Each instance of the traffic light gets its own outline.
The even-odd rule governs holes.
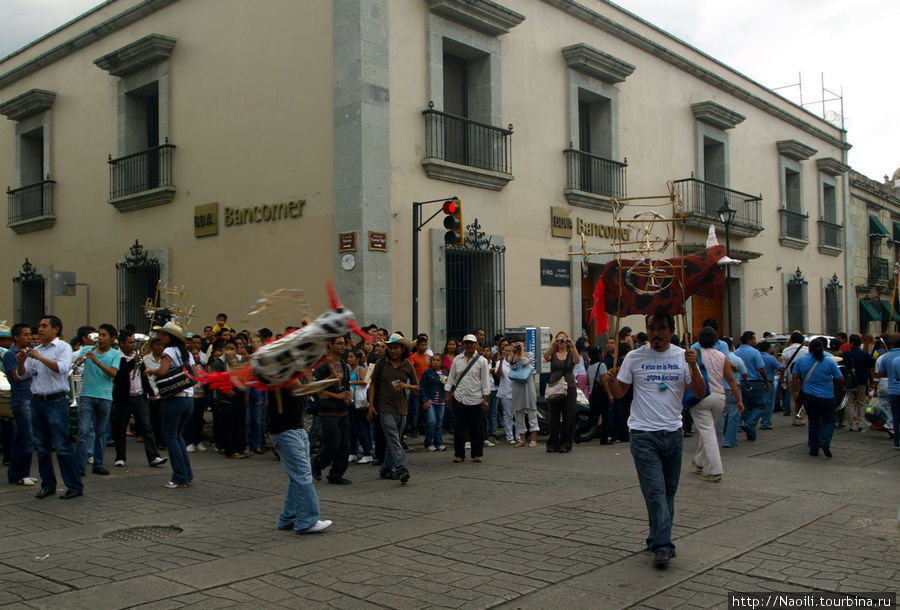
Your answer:
[[[457,197],[444,202],[442,209],[445,216],[443,221],[444,227],[448,230],[445,234],[445,245],[463,245],[463,227],[461,202]]]

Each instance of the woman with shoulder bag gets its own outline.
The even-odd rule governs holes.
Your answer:
[[[168,449],[172,474],[171,480],[165,484],[166,489],[185,488],[191,485],[193,477],[189,456],[183,436],[184,430],[193,415],[193,386],[189,385],[180,391],[162,399],[161,410],[163,435]],[[193,369],[194,361],[184,344],[185,336],[181,327],[173,322],[168,322],[163,326],[157,326],[152,329],[158,333],[158,340],[164,347],[159,369],[147,370],[147,374],[155,376],[157,380],[157,387],[165,379],[172,369],[181,369],[193,375],[197,375]]]
[[[551,371],[549,380],[545,390],[545,396],[548,405],[549,433],[547,444],[547,452],[568,453],[572,448],[576,419],[576,403],[577,387],[573,372],[575,365],[581,361],[580,357],[565,332],[560,331],[556,334],[553,342],[543,355],[544,361],[549,362]],[[563,420],[560,427],[560,416]]]
[[[843,391],[843,376],[834,360],[825,355],[825,341],[819,337],[809,343],[809,353],[798,359],[793,366],[791,381],[792,398],[799,401],[806,410],[808,421],[808,446],[810,455],[817,456],[820,448],[828,459],[832,457],[830,445],[835,426],[835,381],[839,391]]]
[[[351,454],[357,450],[357,445],[362,449],[362,455],[357,463],[368,464],[372,462],[373,444],[372,428],[368,418],[368,410],[369,404],[367,396],[368,390],[368,385],[365,380],[367,369],[359,364],[365,361],[363,352],[354,350],[347,354],[347,363],[351,371],[350,384],[354,389],[354,407],[351,411],[351,424],[355,434],[356,444],[352,445]]]

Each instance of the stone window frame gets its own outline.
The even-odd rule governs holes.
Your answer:
[[[782,283],[783,289],[783,310],[785,330],[786,334],[792,332],[795,328],[788,328],[790,319],[789,289],[791,285],[791,281],[795,278],[795,273],[782,272],[783,279]],[[800,326],[800,330],[808,330],[809,326],[809,285],[808,280],[804,280],[801,286],[801,292],[803,316],[803,322]]]
[[[488,64],[487,70],[489,83],[482,88],[489,99],[480,112],[470,113],[471,120],[497,127],[502,126],[502,44],[497,37],[485,34],[431,12],[427,19],[428,97],[430,107],[440,112],[444,111],[443,59],[446,40],[452,45],[486,57]],[[422,161],[423,168],[429,177],[491,190],[502,190],[513,178],[512,174],[459,164],[435,158],[427,158]]]
[[[730,138],[728,132],[723,129],[709,124],[699,119],[695,119],[696,166],[697,170],[696,174],[700,180],[706,182],[704,144],[707,138],[722,143],[724,152],[723,168],[724,184],[719,185],[726,188],[731,188],[730,171]]]
[[[573,148],[580,149],[579,110],[580,92],[583,91],[593,96],[605,99],[609,102],[610,122],[609,159],[618,161],[620,157],[620,137],[619,121],[620,93],[618,88],[613,84],[605,82],[596,77],[585,74],[570,67],[567,69],[568,115],[568,141]],[[592,208],[608,211],[612,211],[613,206],[610,198],[581,191],[571,191],[566,189],[565,196],[570,205]]]
[[[821,287],[822,327],[823,333],[828,334],[828,292],[835,289],[837,293],[835,301],[837,305],[837,310],[836,314],[838,321],[838,327],[843,329],[844,309],[843,303],[844,295],[844,286],[838,282],[834,286],[832,278],[824,277],[820,279]]]

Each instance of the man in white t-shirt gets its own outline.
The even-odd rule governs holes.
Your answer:
[[[685,388],[689,387],[695,396],[702,397],[706,395],[706,384],[698,367],[696,351],[687,351],[670,343],[676,327],[674,317],[666,315],[652,315],[645,318],[649,343],[627,354],[619,369],[612,369],[606,374],[610,389],[616,398],[622,398],[632,385],[634,389],[628,426],[630,430],[630,446],[649,517],[650,533],[646,541],[647,549],[655,553],[655,565],[659,568],[665,567],[676,552],[671,535],[674,512],[674,500],[679,480],[683,448],[682,411],[682,398]]]

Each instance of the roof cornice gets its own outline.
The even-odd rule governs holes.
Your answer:
[[[144,1],[87,30],[65,41],[49,50],[5,73],[0,75],[0,88],[6,87],[71,54],[107,36],[124,28],[173,3],[178,0],[144,0]]]
[[[635,47],[645,51],[713,86],[733,96],[830,144],[843,150],[849,150],[852,145],[801,119],[737,85],[638,33],[596,12],[573,0],[541,0]]]

